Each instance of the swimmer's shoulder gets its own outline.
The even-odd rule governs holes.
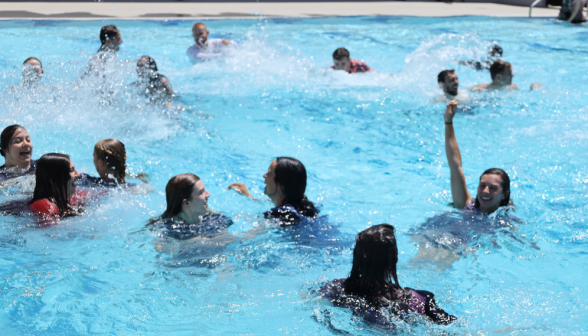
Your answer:
[[[36,214],[45,215],[59,215],[59,208],[53,203],[47,199],[41,199],[34,202],[29,206],[29,210]]]
[[[489,89],[491,84],[479,84],[481,85],[477,85],[471,88],[471,91],[484,91]]]

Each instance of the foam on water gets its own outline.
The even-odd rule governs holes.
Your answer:
[[[588,233],[585,196],[588,173],[584,164],[588,147],[585,140],[587,99],[580,89],[587,78],[588,65],[576,60],[587,52],[582,28],[542,19],[360,17],[343,19],[207,20],[212,37],[229,37],[239,43],[222,58],[193,66],[185,56],[193,21],[115,21],[125,39],[117,58],[128,62],[111,69],[107,80],[78,81],[98,44],[99,21],[1,21],[3,47],[0,51],[0,125],[19,123],[26,127],[35,143],[33,158],[55,151],[69,153],[79,170],[94,175],[92,148],[99,139],[114,137],[126,144],[129,171],[149,174],[149,185],[132,178],[135,188],[113,190],[88,204],[84,216],[69,218],[50,228],[38,228],[29,217],[0,217],[1,327],[8,334],[217,334],[383,334],[387,331],[364,323],[308,293],[328,279],[345,277],[350,270],[353,235],[370,225],[387,222],[396,226],[400,251],[399,274],[401,285],[433,291],[441,307],[461,318],[450,327],[398,322],[398,331],[407,334],[486,334],[495,329],[517,335],[583,334],[588,329],[585,242]],[[449,171],[445,160],[442,117],[445,104],[431,102],[440,95],[436,80],[438,71],[456,67],[464,97],[455,123],[469,189],[474,193],[480,173],[489,167],[501,167],[511,175],[513,200],[520,223],[468,240],[458,257],[442,267],[432,262],[418,262],[419,244],[409,235],[438,216],[452,217]],[[171,176],[188,171],[200,175],[212,196],[208,203],[235,220],[228,236],[211,242],[171,243],[156,251],[161,238],[146,227],[148,219],[164,212],[165,185]],[[321,218],[309,227],[281,229],[270,226],[259,215],[272,206],[263,196],[263,174],[275,156],[293,156],[303,161],[309,173],[307,197],[321,205]],[[151,55],[178,93],[175,102],[187,111],[167,110],[147,104],[129,85],[136,80],[135,60],[144,55]],[[496,42],[503,47],[506,60],[513,63],[518,92],[471,93],[464,89],[490,80],[488,73],[457,65],[456,59],[483,59],[488,46]],[[343,46],[377,71],[352,76],[329,70],[332,51]],[[46,72],[39,88],[19,88],[21,62],[31,55],[40,58]],[[30,196],[35,181],[25,176],[0,187],[1,203]],[[233,182],[245,182],[260,202],[251,201],[225,188]],[[450,234],[432,229],[423,233],[444,244]],[[543,90],[528,92],[530,83],[543,82]]]

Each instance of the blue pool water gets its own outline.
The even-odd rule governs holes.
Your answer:
[[[48,152],[68,152],[80,171],[95,174],[91,153],[96,140],[113,137],[126,144],[130,173],[149,173],[151,183],[114,191],[88,205],[86,215],[67,219],[50,228],[39,229],[30,218],[0,216],[0,328],[5,335],[88,335],[270,335],[385,334],[386,330],[363,323],[345,310],[332,307],[312,294],[325,280],[345,277],[350,269],[354,235],[372,224],[391,223],[398,229],[400,285],[435,292],[439,305],[460,319],[449,327],[399,323],[399,334],[439,334],[578,335],[588,333],[588,285],[587,128],[585,83],[588,78],[586,25],[573,26],[550,19],[361,17],[312,19],[207,20],[212,37],[229,37],[240,44],[223,59],[191,66],[184,52],[192,44],[189,21],[0,21],[0,126],[22,123],[33,137],[35,159]],[[431,102],[441,94],[435,84],[438,71],[456,67],[466,102],[461,104],[455,123],[469,189],[474,193],[480,173],[491,166],[505,169],[511,177],[516,220],[500,224],[494,216],[471,231],[459,229],[459,213],[451,207],[449,175],[444,148],[443,104]],[[164,186],[172,175],[191,171],[202,177],[211,195],[209,204],[234,219],[230,237],[188,245],[177,243],[157,252],[158,235],[144,228],[148,219],[163,212],[165,204]],[[98,28],[108,23],[118,25],[124,40],[118,59],[131,60],[150,54],[172,83],[186,111],[166,111],[146,104],[128,87],[136,78],[133,61],[112,71],[107,96],[77,82],[92,54],[99,48]],[[272,227],[259,216],[272,205],[263,195],[263,174],[276,156],[293,156],[303,161],[309,173],[307,197],[321,205],[322,218],[312,227],[281,229]],[[494,40],[504,48],[505,60],[512,62],[519,92],[469,93],[466,88],[489,81],[489,74],[455,64],[456,59],[480,58]],[[377,71],[366,74],[352,75],[328,70],[333,50],[343,45]],[[46,72],[41,87],[31,91],[18,88],[22,61],[32,55],[42,60]],[[29,197],[35,184],[30,178],[22,178],[0,187],[0,202]],[[245,182],[261,201],[253,202],[226,189],[232,182]],[[544,90],[529,92],[530,83],[540,81]],[[443,243],[457,237],[462,243]]]

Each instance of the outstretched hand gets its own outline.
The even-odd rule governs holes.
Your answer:
[[[227,188],[230,190],[232,189],[238,192],[239,193],[252,198],[252,197],[244,183],[233,183]]]
[[[456,100],[452,100],[452,101],[448,103],[445,114],[444,115],[444,120],[446,124],[451,124],[456,112],[458,104]]]

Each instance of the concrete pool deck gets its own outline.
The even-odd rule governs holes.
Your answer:
[[[270,17],[312,17],[335,16],[358,16],[362,15],[377,16],[399,15],[408,16],[441,17],[472,15],[504,17],[528,17],[529,7],[504,5],[491,3],[461,3],[395,1],[395,2],[275,2],[268,3],[250,2],[219,2],[215,3],[205,2],[196,3],[176,2],[158,3],[152,2],[118,3],[106,2],[0,2],[0,20],[21,19],[79,19],[83,20],[124,19],[169,19],[228,18],[257,18],[261,16]],[[533,17],[557,17],[559,8],[533,8]]]

